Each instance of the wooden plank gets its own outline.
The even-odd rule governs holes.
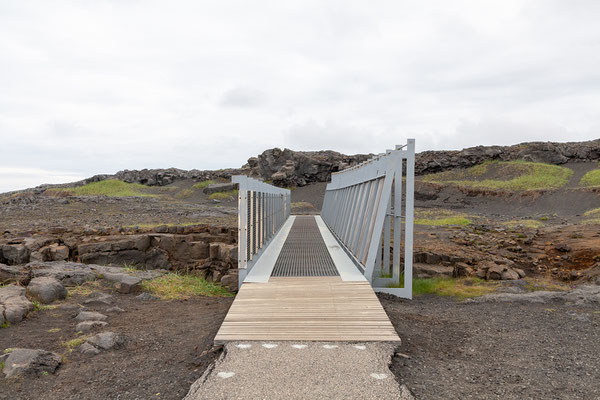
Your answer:
[[[215,338],[216,343],[243,340],[291,340],[314,341],[391,341],[396,342],[400,340],[386,314],[368,282],[342,281],[340,277],[295,277],[275,278],[271,277],[268,283],[244,283],[241,288]]]

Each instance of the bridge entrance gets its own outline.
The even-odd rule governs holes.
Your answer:
[[[327,188],[321,216],[290,216],[290,192],[244,176],[235,176],[232,181],[239,184],[239,253],[240,289],[215,339],[217,343],[242,340],[378,341],[396,341],[400,340],[373,290],[410,298],[412,294],[412,254],[414,179],[414,140],[409,140],[406,146],[398,147],[352,168],[332,175],[332,181]],[[406,178],[402,179],[405,164]]]

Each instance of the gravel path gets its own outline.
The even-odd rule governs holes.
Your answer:
[[[430,296],[422,296],[410,301],[382,295],[380,299],[402,340],[399,351],[409,357],[395,356],[391,368],[399,380],[406,385],[418,399],[600,399],[600,307],[596,305],[576,305],[553,300],[542,303],[501,302],[460,302],[450,298]]]
[[[194,384],[185,400],[220,399],[349,399],[408,400],[413,397],[404,388],[400,387],[388,367],[390,359],[394,352],[394,345],[377,343],[356,344],[345,343],[293,342],[233,342],[226,345],[225,351],[212,369],[207,370],[204,376]]]

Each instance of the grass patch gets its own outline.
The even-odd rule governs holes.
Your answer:
[[[191,189],[185,189],[174,195],[175,198],[180,199],[184,199],[189,198],[194,195],[194,191]]]
[[[5,366],[5,362],[0,362],[0,371],[1,371],[3,370]]]
[[[89,281],[82,284],[67,288],[68,294],[67,292],[67,297],[72,297],[70,296],[77,295],[86,297],[92,294],[100,285],[100,281]]]
[[[600,186],[600,169],[596,169],[588,172],[581,178],[580,182],[579,182],[581,186],[588,187],[593,187]]]
[[[7,321],[6,321],[0,325],[0,328],[6,328],[10,327],[10,323]]]
[[[53,328],[51,329],[50,329],[46,332],[51,333],[55,333],[61,331],[61,328]]]
[[[447,210],[441,209],[429,209],[425,210],[417,209],[415,212],[415,216],[414,223],[417,225],[440,226],[449,225],[460,225],[462,226],[471,224],[473,222],[468,217],[468,215]]]
[[[232,293],[218,284],[207,281],[201,277],[196,275],[183,275],[172,273],[153,279],[141,283],[143,290],[151,293],[165,300],[183,299],[195,296],[226,297],[232,296]]]
[[[142,184],[132,183],[128,183],[118,180],[111,179],[98,182],[94,182],[81,186],[73,188],[54,188],[48,189],[48,191],[58,193],[66,193],[77,196],[97,196],[120,197],[155,197],[157,196],[147,192],[148,188]]]
[[[7,354],[10,353],[16,349],[17,348],[7,348],[3,350],[3,354]]]
[[[522,220],[513,220],[501,223],[504,225],[512,229],[513,229],[520,226],[531,229],[537,229],[543,226],[543,222],[537,220],[529,219],[526,219]]]
[[[230,191],[216,192],[209,195],[208,198],[212,200],[225,200],[231,198],[236,198],[238,194],[238,190],[232,190]]]
[[[462,226],[471,224],[472,222],[470,219],[462,217],[448,217],[446,218],[434,219],[416,218],[413,222],[417,225],[442,226],[445,225],[462,225]]]
[[[68,341],[62,343],[63,346],[67,348],[69,352],[71,352],[76,348],[82,344],[84,343],[87,338],[87,336],[80,336],[82,337],[75,338]]]
[[[573,173],[571,169],[564,167],[549,164],[521,161],[512,161],[508,162],[498,161],[489,161],[470,168],[459,170],[451,170],[424,176],[422,181],[443,184],[452,184],[463,187],[493,190],[509,190],[513,191],[558,188],[565,185]],[[490,167],[494,167],[497,178],[489,179],[480,179],[490,171]],[[501,179],[506,176],[510,179]]]
[[[129,273],[129,274],[134,273],[140,270],[137,266],[138,265],[132,264],[124,263],[122,269],[123,267],[124,272]]]
[[[209,186],[210,185],[218,183],[214,180],[206,180],[197,183],[192,186],[195,189],[203,189]]]
[[[596,216],[600,217],[600,208],[594,208],[596,209],[592,209],[585,212],[584,215],[586,217],[596,217]]]
[[[437,278],[413,278],[413,295],[417,296],[427,294],[433,294],[443,296],[450,296],[462,299],[476,297],[495,292],[498,284],[490,282],[477,278],[471,277],[454,279],[456,278],[435,277]],[[387,287],[404,287],[402,276],[400,284],[392,284]]]

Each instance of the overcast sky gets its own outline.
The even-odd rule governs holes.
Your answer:
[[[286,147],[298,150],[331,149],[347,153],[377,153],[414,136],[418,149],[458,149],[480,144],[511,144],[527,141],[574,141],[600,138],[600,0],[482,1],[321,1],[148,1],[136,0],[94,1],[0,0],[0,192],[128,169],[175,167],[205,169],[238,167],[267,148]]]

